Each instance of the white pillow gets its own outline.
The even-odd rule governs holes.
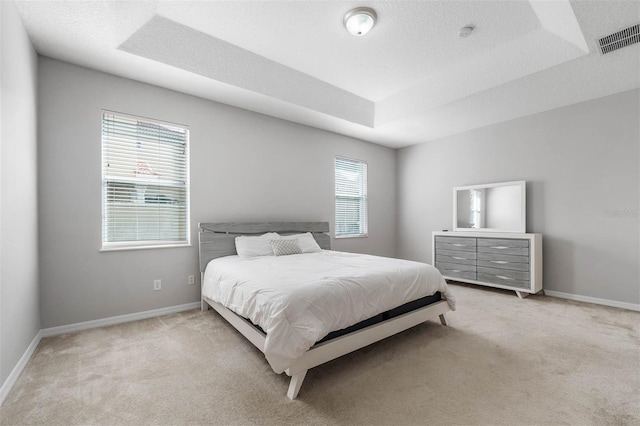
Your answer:
[[[239,236],[235,238],[235,244],[237,253],[239,257],[244,259],[247,258],[262,256],[275,256],[270,241],[273,240],[280,239],[280,236],[274,232],[272,233],[268,233],[258,236]]]
[[[303,254],[304,253],[308,253],[321,252],[322,250],[310,232],[292,235],[281,236],[282,239],[298,239],[298,244]]]

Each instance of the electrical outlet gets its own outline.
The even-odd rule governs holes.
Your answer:
[[[156,291],[161,290],[161,280],[159,279],[155,279],[153,283],[153,290]]]
[[[192,285],[195,284],[195,276],[193,275],[189,275],[188,278],[188,285]]]

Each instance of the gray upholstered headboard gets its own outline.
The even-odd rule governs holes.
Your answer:
[[[199,247],[200,269],[203,273],[209,261],[215,258],[237,254],[235,247],[235,237],[242,235],[259,235],[269,232],[276,232],[282,235],[311,232],[320,247],[325,250],[330,250],[329,222],[265,222],[261,223],[199,223]]]

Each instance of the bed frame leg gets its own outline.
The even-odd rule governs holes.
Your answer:
[[[292,400],[296,398],[303,382],[305,377],[308,370],[304,370],[300,372],[291,376],[291,379],[287,394],[288,398]]]
[[[446,317],[445,319],[445,314],[440,314],[439,317],[440,321],[443,326],[447,326]]]
[[[201,311],[206,312],[208,311],[210,307],[208,303],[207,303],[202,295],[202,286],[204,282],[204,272],[201,272],[201,289],[200,287],[201,293]]]

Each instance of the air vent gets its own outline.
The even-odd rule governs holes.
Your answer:
[[[640,23],[639,23],[607,36],[598,39],[598,41],[602,54],[606,54],[624,47],[640,42]]]

